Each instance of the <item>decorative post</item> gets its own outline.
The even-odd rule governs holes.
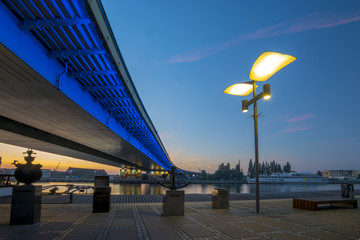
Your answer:
[[[18,186],[14,186],[13,190],[11,208],[10,225],[33,224],[40,221],[41,213],[41,204],[42,186],[35,186],[31,184],[37,181],[41,178],[42,174],[41,170],[42,164],[32,164],[35,158],[32,154],[36,154],[30,149],[24,153],[28,155],[24,157],[27,164],[20,164],[16,159],[13,164],[17,167],[14,174],[16,179],[20,182],[25,183],[25,185]]]
[[[163,183],[159,182],[158,183],[163,186],[170,189],[166,191],[163,197],[163,211],[162,216],[184,216],[184,190],[176,190],[191,184],[184,178],[185,174],[177,171],[177,167],[173,166],[170,173],[163,175],[164,181]],[[166,181],[169,175],[170,181]]]

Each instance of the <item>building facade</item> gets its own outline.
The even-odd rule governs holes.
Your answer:
[[[105,170],[93,169],[79,168],[75,168],[69,167],[66,173],[69,177],[76,178],[83,178],[81,179],[93,178],[96,176],[108,176],[108,175]]]
[[[50,178],[51,176],[51,170],[47,169],[41,169],[42,175],[41,179],[42,178]]]
[[[359,176],[360,172],[360,170],[326,170],[322,171],[322,177],[337,178],[357,178]]]

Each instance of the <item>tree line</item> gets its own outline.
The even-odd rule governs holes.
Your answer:
[[[236,167],[231,169],[230,163],[224,164],[226,163],[221,163],[218,167],[214,174],[208,174],[205,170],[201,170],[201,173],[197,177],[198,180],[244,180],[244,174],[240,168],[240,162],[234,166]],[[265,162],[259,163],[259,175],[270,175],[274,173],[285,173],[283,172],[291,173],[291,165],[288,161],[283,167],[274,160],[270,162]],[[255,177],[255,163],[250,159],[247,173],[248,177],[253,178]]]
[[[240,168],[240,163],[236,164],[235,168],[231,168],[229,163],[226,164],[222,163],[218,166],[218,170],[216,170],[214,174],[207,174],[205,170],[201,170],[201,171],[200,175],[196,178],[199,180],[242,180],[244,179],[244,175]]]
[[[270,175],[274,173],[290,173],[291,171],[291,165],[288,161],[282,168],[281,165],[274,160],[269,163],[267,161],[265,162],[259,163],[259,175]],[[252,159],[250,159],[248,167],[248,175],[250,178],[254,178],[255,176],[255,160],[253,163]]]
[[[218,166],[218,170],[215,173],[215,179],[219,180],[223,179],[224,180],[241,180],[244,178],[244,174],[242,173],[240,168],[240,164],[236,164],[235,168],[230,168],[230,164],[228,162],[226,165],[223,163],[222,163]]]

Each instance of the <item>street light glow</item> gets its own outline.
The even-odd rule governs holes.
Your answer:
[[[250,94],[253,90],[253,86],[251,83],[245,82],[246,83],[242,83],[234,84],[230,86],[224,90],[224,93],[232,95],[242,96],[246,96]]]
[[[290,56],[290,55],[273,52],[265,52],[261,55],[260,55],[253,65],[252,69],[251,69],[249,78],[252,80],[257,81],[265,81],[282,68],[294,61],[296,60],[296,57]]]

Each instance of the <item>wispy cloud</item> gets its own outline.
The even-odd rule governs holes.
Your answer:
[[[284,115],[282,116],[281,116],[277,118],[271,119],[264,122],[261,124],[265,125],[275,122],[281,121],[285,121],[283,120],[289,117],[289,115]]]
[[[287,122],[297,122],[302,121],[307,119],[312,118],[316,115],[314,114],[308,114],[304,115],[295,117],[285,120]]]
[[[314,113],[309,113],[307,114],[296,116],[284,115],[274,119],[270,120],[265,124],[267,124],[275,122],[281,122],[281,124],[285,125],[285,129],[284,129],[279,133],[282,134],[286,134],[298,132],[303,131],[305,131],[313,127],[316,124],[310,123],[308,121],[316,116]]]
[[[290,126],[287,127],[280,133],[285,134],[292,133],[296,132],[305,131],[314,126],[314,124],[306,124],[308,125],[304,125]]]
[[[266,28],[260,29],[255,32],[240,36],[234,39],[221,43],[204,47],[195,48],[185,52],[171,56],[169,61],[170,63],[183,62],[190,62],[199,60],[228,49],[238,45],[249,40],[265,38],[297,33],[315,29],[319,29],[333,27],[350,23],[360,21],[360,11],[351,13],[341,14],[326,12],[315,12],[303,17],[296,19],[285,21]]]
[[[336,143],[334,144],[344,143],[349,144],[347,143],[354,142],[358,143],[360,142],[360,138],[356,137],[357,138],[342,138],[332,139],[328,139],[319,141],[315,141],[312,143],[319,144],[329,144]]]

